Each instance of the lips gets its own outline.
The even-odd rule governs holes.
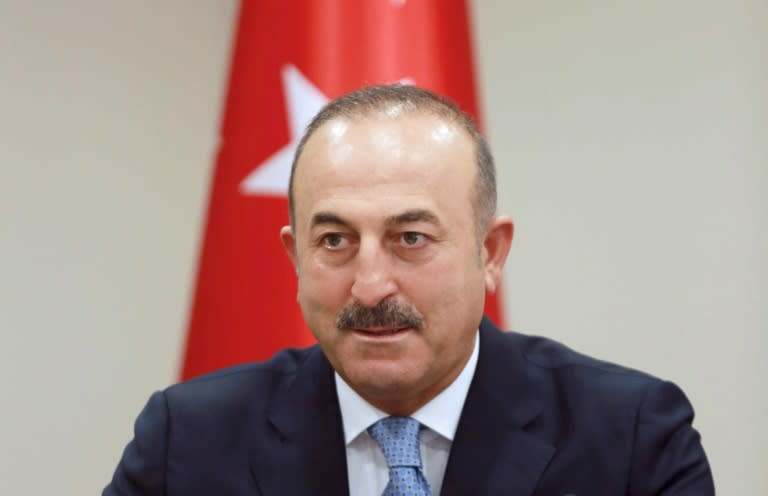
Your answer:
[[[406,331],[412,329],[409,327],[403,327],[399,328],[356,328],[352,330],[369,336],[375,337],[380,336],[386,336],[395,335]]]

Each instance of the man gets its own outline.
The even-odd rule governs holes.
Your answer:
[[[395,85],[363,89],[330,103],[311,123],[295,155],[289,192],[291,222],[279,234],[299,277],[298,302],[320,345],[304,350],[286,350],[267,362],[231,368],[156,392],[137,420],[134,440],[128,445],[105,495],[339,495],[417,494],[470,495],[714,495],[710,470],[696,431],[691,426],[693,412],[683,393],[675,386],[636,371],[588,358],[553,341],[500,331],[482,315],[485,293],[496,290],[514,231],[510,218],[496,215],[495,169],[487,146],[474,124],[451,103],[419,88]]]

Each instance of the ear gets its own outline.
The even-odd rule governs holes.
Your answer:
[[[493,219],[490,224],[485,237],[483,245],[484,257],[483,263],[486,291],[492,294],[496,291],[500,284],[503,267],[510,249],[514,231],[514,225],[511,219],[505,216],[498,216]]]
[[[283,246],[297,273],[298,273],[298,269],[296,249],[296,241],[294,236],[290,225],[282,227],[280,231],[280,238]]]

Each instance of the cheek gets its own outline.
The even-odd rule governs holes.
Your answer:
[[[485,296],[485,287],[482,269],[478,265],[474,256],[469,260],[462,258],[454,258],[433,264],[428,271],[414,273],[408,280],[408,289],[404,291],[417,307],[433,325],[441,327],[452,327],[464,322],[475,320],[475,314],[481,315]]]
[[[329,270],[314,264],[303,264],[299,279],[299,301],[305,311],[318,312],[336,312],[347,302],[350,284],[347,275],[341,270]]]
[[[413,303],[424,305],[423,311],[432,311],[442,314],[451,314],[455,309],[455,305],[463,300],[468,284],[466,271],[453,260],[443,260],[432,263],[423,270],[415,270],[407,271],[401,278],[402,284],[401,288],[408,298],[414,298]]]

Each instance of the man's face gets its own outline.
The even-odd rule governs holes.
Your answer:
[[[394,117],[376,116],[353,121],[341,119],[329,121],[316,131],[304,148],[294,178],[295,231],[286,226],[280,235],[297,269],[299,280],[298,299],[307,322],[335,370],[365,399],[389,413],[408,415],[443,390],[462,370],[471,352],[476,330],[482,315],[486,284],[495,285],[500,267],[488,262],[488,247],[478,242],[472,205],[476,171],[473,142],[463,129],[440,117],[419,114]]]

